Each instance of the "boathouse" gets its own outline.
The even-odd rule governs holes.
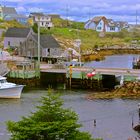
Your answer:
[[[62,47],[61,49],[60,45],[56,39],[51,35],[41,35],[40,38],[40,53],[41,61],[44,61],[48,63],[52,63],[52,64],[57,62],[57,60],[61,55],[62,51]],[[31,34],[23,43],[22,42],[18,48],[18,55],[21,56],[32,59],[37,59],[38,55],[38,38],[37,34]]]

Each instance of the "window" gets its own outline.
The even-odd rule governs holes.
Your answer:
[[[48,55],[50,55],[50,49],[48,49]]]
[[[112,31],[115,31],[115,27],[110,27],[111,32]]]
[[[43,21],[42,23],[42,27],[44,25]]]
[[[97,27],[97,30],[101,30],[101,27]]]
[[[8,41],[8,46],[10,46],[10,41]]]
[[[48,49],[48,53],[50,53],[50,49]]]

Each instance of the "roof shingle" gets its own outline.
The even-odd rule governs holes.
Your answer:
[[[16,10],[14,9],[16,8],[10,7],[2,7],[2,10],[4,14],[17,14]]]
[[[60,47],[60,45],[53,36],[49,35],[41,35],[40,38],[40,45],[44,48],[56,48]],[[33,36],[37,43],[38,39],[38,36],[37,35],[33,35]]]
[[[5,37],[14,37],[23,38],[27,37],[31,29],[29,28],[9,28],[6,32]]]

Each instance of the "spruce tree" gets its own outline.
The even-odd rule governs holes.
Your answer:
[[[78,129],[82,126],[76,121],[78,121],[78,117],[76,113],[70,109],[66,109],[62,107],[63,103],[63,101],[60,97],[60,95],[49,92],[46,97],[42,97],[41,104],[40,106],[37,106],[37,111],[33,113],[31,113],[31,115],[27,117],[22,117],[21,121],[16,122],[10,121],[7,122],[7,126],[8,130],[12,133],[11,138],[11,140],[94,140],[89,133],[85,132],[82,132]]]

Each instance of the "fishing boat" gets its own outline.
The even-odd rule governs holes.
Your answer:
[[[23,90],[24,85],[18,85],[14,83],[7,82],[7,81],[6,77],[4,77],[0,76],[0,98],[20,98],[21,96],[22,88]]]

